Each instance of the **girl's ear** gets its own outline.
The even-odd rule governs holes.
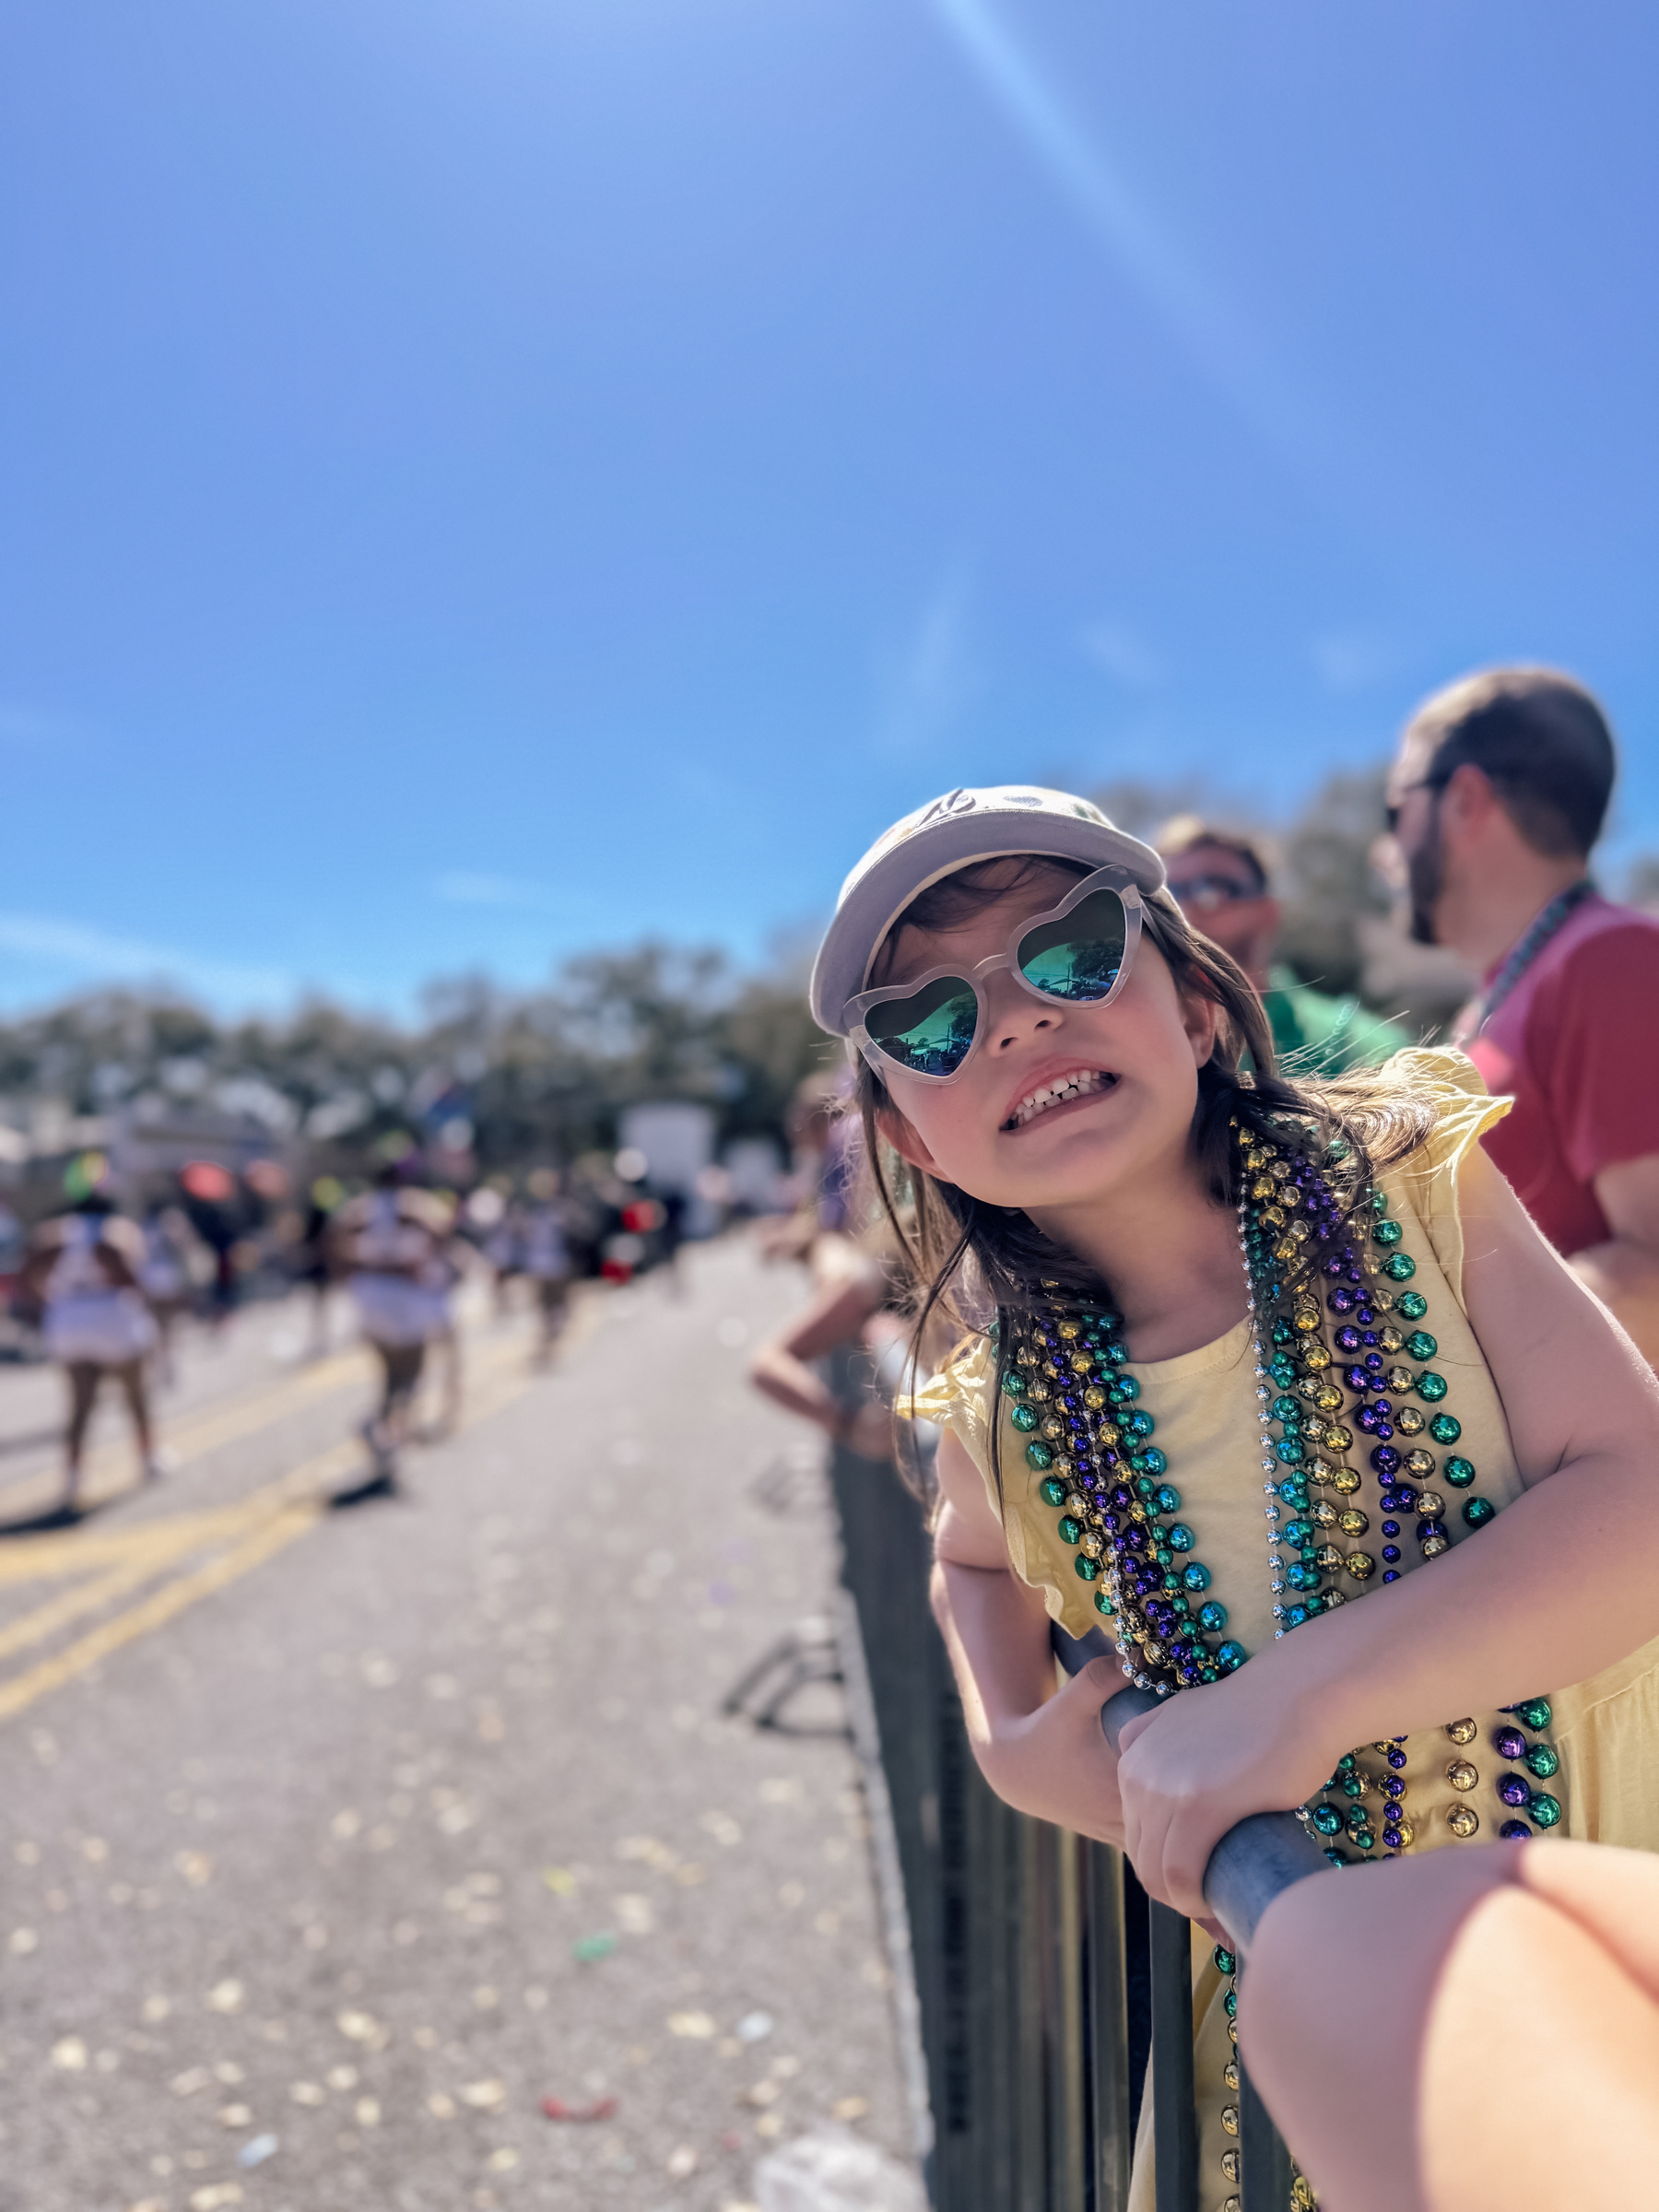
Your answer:
[[[930,1174],[939,1173],[934,1157],[910,1122],[894,1107],[888,1104],[877,1109],[875,1118],[883,1138],[910,1165]]]
[[[1194,1050],[1195,1066],[1201,1068],[1208,1063],[1215,1049],[1222,1011],[1217,1002],[1195,991],[1187,990],[1181,993],[1183,1029]]]

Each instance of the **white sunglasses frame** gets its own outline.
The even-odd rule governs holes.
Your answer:
[[[952,962],[937,966],[902,982],[856,994],[842,1009],[849,1041],[884,1081],[890,1070],[921,1083],[946,1087],[959,1080],[979,1050],[987,1029],[988,1010],[982,978],[1006,968],[1018,985],[1044,1006],[1100,1008],[1111,1003],[1127,981],[1141,935],[1143,905],[1138,885],[1126,870],[1112,865],[1084,877],[1059,904],[1024,920],[1011,930],[1006,950],[988,957],[967,971]],[[1099,998],[1081,1000],[1065,998],[1042,991],[1025,977],[1017,959],[1018,945],[1036,929],[1064,918],[1087,899],[1101,889],[1112,889],[1123,903],[1125,924],[1124,952],[1112,987]],[[977,1009],[975,1033],[959,1066],[943,1076],[906,1067],[871,1039],[864,1018],[878,1005],[915,995],[931,982],[946,977],[958,977],[973,990]]]

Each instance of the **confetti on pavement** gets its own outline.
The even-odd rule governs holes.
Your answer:
[[[746,1306],[751,1340],[796,1290],[735,1244],[689,1252],[688,1299],[641,1302],[628,1329],[598,1326],[545,1379],[531,1377],[511,1324],[467,1369],[479,1402],[511,1371],[520,1394],[410,1463],[408,1500],[389,1512],[335,1518],[116,1655],[37,1722],[0,1728],[0,1847],[10,1867],[0,2064],[33,2067],[42,2090],[8,2113],[7,2172],[30,2211],[205,2212],[407,2201],[411,2212],[635,2212],[652,2191],[690,2212],[752,2206],[756,2159],[857,2103],[860,2133],[902,2158],[909,2139],[889,2009],[855,1760],[842,1741],[771,1738],[718,1713],[729,1683],[801,1616],[829,1610],[834,1544],[812,1468],[786,1521],[749,1499],[752,1474],[800,1440],[748,1391],[739,1358],[712,1351],[705,1272],[720,1312]],[[340,1443],[338,1395],[239,1441],[124,1512],[206,1512]],[[640,1447],[626,1462],[610,1454],[620,1404]],[[719,1583],[718,1635],[690,1637]],[[613,1630],[622,1618],[634,1642],[619,1670]]]

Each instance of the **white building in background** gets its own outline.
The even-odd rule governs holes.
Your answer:
[[[770,1136],[755,1136],[734,1140],[725,1149],[723,1163],[729,1178],[729,1202],[735,1206],[759,1214],[788,1210],[793,1199],[779,1145]]]
[[[646,1159],[649,1182],[656,1192],[677,1192],[690,1201],[695,1195],[698,1176],[712,1162],[716,1123],[712,1109],[692,1101],[663,1101],[634,1105],[624,1110],[618,1123],[618,1149],[638,1151]]]

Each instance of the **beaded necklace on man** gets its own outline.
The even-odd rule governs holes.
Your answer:
[[[1431,1365],[1437,1340],[1420,1325],[1429,1313],[1400,1224],[1375,1186],[1352,1218],[1370,1222],[1369,1241],[1343,1230],[1344,1209],[1326,1164],[1311,1157],[1307,1126],[1285,1118],[1265,1135],[1238,1123],[1240,1241],[1253,1332],[1269,1578],[1277,1638],[1360,1594],[1372,1580],[1397,1581],[1409,1518],[1422,1559],[1431,1560],[1450,1548],[1446,1500],[1430,1477],[1464,1494],[1461,1519],[1474,1532],[1496,1516],[1496,1506],[1473,1491],[1477,1468],[1457,1451],[1461,1424],[1444,1406],[1449,1385]],[[1001,1386],[1046,1503],[1059,1510],[1058,1533],[1115,1636],[1126,1676],[1161,1695],[1217,1680],[1246,1662],[1182,1507],[1137,1380],[1127,1372],[1122,1318],[1108,1307],[1066,1297],[1057,1281],[1043,1280],[1041,1310],[1000,1317],[1008,1349]],[[1300,1814],[1336,1865],[1373,1855],[1379,1839],[1364,1797],[1381,1798],[1381,1840],[1389,1857],[1410,1847],[1417,1835],[1406,1806],[1404,1738],[1375,1745],[1384,1771],[1371,1772],[1352,1752]],[[1541,1735],[1552,1718],[1547,1700],[1535,1697],[1504,1711],[1513,1718],[1495,1731],[1500,1838],[1519,1840],[1560,1821],[1559,1801],[1534,1786],[1558,1772],[1559,1754]],[[1481,1820],[1470,1797],[1481,1777],[1466,1752],[1479,1730],[1471,1718],[1446,1728],[1456,1752],[1444,1771],[1458,1797],[1446,1820],[1457,1838],[1476,1835]],[[1371,1550],[1360,1473],[1348,1463],[1358,1430],[1370,1439],[1382,1544]]]

